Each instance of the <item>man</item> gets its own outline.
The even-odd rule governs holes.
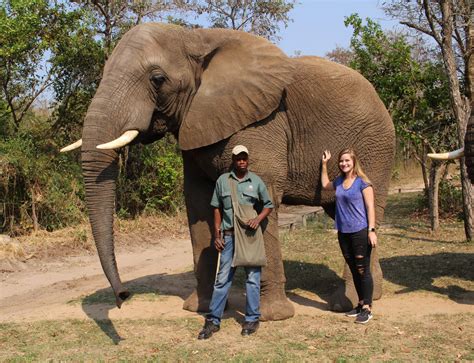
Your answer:
[[[238,201],[233,202],[248,205],[263,204],[262,211],[254,218],[247,221],[248,227],[256,230],[273,209],[273,204],[269,197],[267,189],[261,178],[248,170],[249,161],[247,148],[242,145],[238,145],[233,148],[232,153],[233,170],[220,176],[217,181],[211,203],[214,208],[215,247],[220,253],[220,264],[210,304],[209,311],[203,328],[199,334],[197,339],[207,339],[220,329],[220,324],[236,267],[232,267],[235,241],[234,232],[234,214],[231,195],[231,178],[237,181],[237,189]],[[245,320],[241,334],[245,336],[255,333],[259,327],[260,307],[260,286],[261,266],[246,267],[246,309]]]

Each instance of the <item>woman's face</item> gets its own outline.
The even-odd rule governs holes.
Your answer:
[[[341,156],[339,160],[339,169],[344,173],[347,175],[351,173],[353,171],[354,167],[354,163],[352,158],[350,154],[348,153],[341,155]]]

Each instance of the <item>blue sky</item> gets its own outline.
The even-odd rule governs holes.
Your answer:
[[[336,48],[336,46],[348,47],[353,29],[344,27],[344,18],[353,13],[358,13],[363,19],[369,17],[381,24],[382,28],[387,29],[391,29],[397,26],[397,22],[389,19],[380,8],[381,1],[377,0],[299,0],[300,4],[295,6],[290,15],[293,20],[286,29],[282,28],[280,34],[281,39],[278,45],[287,55],[294,55],[296,51],[301,51],[301,55],[312,55],[323,56],[328,52]]]

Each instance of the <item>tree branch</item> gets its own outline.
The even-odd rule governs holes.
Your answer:
[[[33,103],[39,96],[41,94],[53,83],[48,81],[51,79],[51,72],[47,77],[42,86],[32,95],[31,99],[22,106],[23,109],[18,119],[19,123],[28,111]]]

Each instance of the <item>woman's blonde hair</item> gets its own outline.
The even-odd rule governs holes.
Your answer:
[[[339,162],[343,154],[349,154],[353,162],[354,166],[354,173],[362,179],[367,183],[370,183],[370,181],[366,174],[364,172],[361,166],[355,150],[351,148],[346,148],[340,151],[338,158],[338,168],[339,166]],[[341,175],[345,175],[344,174],[339,167],[340,172],[341,170]]]

